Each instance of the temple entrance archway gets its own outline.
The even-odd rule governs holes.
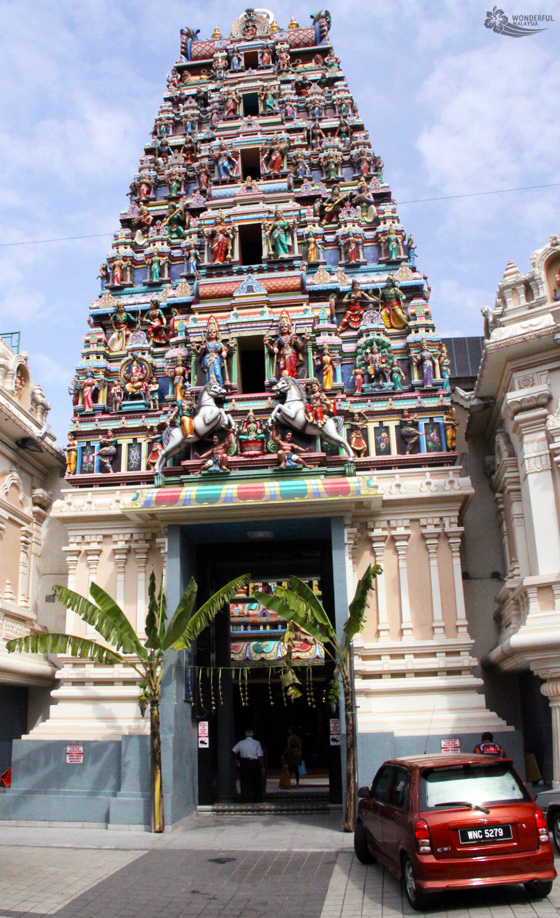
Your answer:
[[[196,564],[202,595],[208,594],[241,573],[250,572],[252,577],[247,593],[239,596],[219,614],[198,645],[193,689],[194,711],[198,721],[208,725],[208,745],[198,749],[198,805],[235,805],[240,802],[239,785],[232,748],[250,726],[263,746],[267,763],[266,803],[280,806],[337,803],[341,801],[340,748],[330,745],[330,721],[339,715],[328,703],[328,684],[332,677],[332,664],[325,663],[322,651],[309,636],[302,634],[295,653],[302,697],[291,701],[280,681],[282,635],[286,625],[252,599],[254,589],[273,590],[293,574],[308,582],[329,610],[333,608],[333,582],[330,540],[319,539],[276,541],[265,527],[260,525],[254,542],[202,545],[198,547]],[[278,788],[283,756],[290,727],[301,738],[306,771],[297,788],[293,777],[289,791]]]

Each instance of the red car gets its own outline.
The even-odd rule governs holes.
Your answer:
[[[370,788],[361,788],[354,842],[355,852],[361,863],[370,863],[378,859],[402,882],[411,907],[425,909],[428,893],[459,888],[522,883],[533,898],[542,898],[550,893],[556,873],[546,820],[510,760],[481,755],[434,754],[394,759],[382,764]]]

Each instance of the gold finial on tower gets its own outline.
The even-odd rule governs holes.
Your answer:
[[[273,19],[271,24],[270,27],[270,31],[272,32],[279,31],[279,27],[275,19]]]
[[[212,35],[212,39],[216,40],[221,38],[221,33],[218,27],[216,27]]]
[[[292,18],[288,26],[288,29],[294,29],[299,28],[299,25],[294,16]]]

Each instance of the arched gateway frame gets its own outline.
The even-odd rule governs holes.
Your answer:
[[[328,683],[332,677],[332,664],[312,663],[312,702],[306,680],[311,667],[301,668],[303,697],[293,702],[284,697],[278,673],[279,666],[263,661],[244,666],[238,655],[232,655],[232,646],[239,651],[239,634],[235,629],[236,603],[223,610],[199,642],[194,657],[179,661],[173,680],[164,690],[163,721],[172,754],[168,756],[167,795],[178,806],[228,804],[239,802],[233,747],[248,726],[253,727],[267,748],[270,800],[274,799],[288,727],[292,725],[303,739],[303,756],[312,776],[305,781],[311,794],[336,804],[342,801],[341,746],[330,742],[332,721],[339,721],[340,713],[328,700]],[[193,573],[199,583],[201,599],[241,572],[251,572],[253,584],[282,582],[294,574],[315,584],[339,631],[347,618],[347,574],[343,519],[327,517],[169,527],[168,536],[168,599],[171,606],[184,583]],[[258,638],[257,634],[249,632],[246,637]]]

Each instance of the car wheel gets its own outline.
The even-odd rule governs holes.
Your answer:
[[[427,897],[425,893],[417,889],[415,876],[413,866],[409,858],[406,855],[403,860],[402,881],[405,893],[409,903],[414,910],[424,910],[427,903]]]
[[[556,849],[560,854],[560,812],[555,814],[553,818],[552,829],[553,838]]]
[[[376,859],[369,849],[367,842],[364,828],[362,823],[358,822],[355,829],[354,836],[354,849],[357,859],[363,864],[375,863]]]
[[[534,880],[524,884],[525,889],[528,895],[532,898],[539,899],[547,897],[551,893],[553,886],[553,881],[538,880]]]

